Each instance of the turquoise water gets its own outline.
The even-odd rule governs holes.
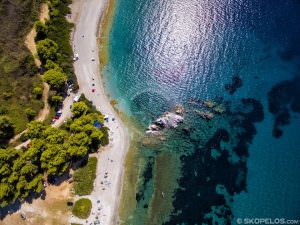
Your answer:
[[[198,0],[118,0],[112,30],[110,34],[110,64],[105,70],[104,76],[110,95],[118,100],[120,109],[129,115],[144,129],[161,114],[172,109],[177,104],[182,104],[185,109],[185,121],[179,128],[166,132],[162,140],[157,140],[150,144],[145,144],[146,137],[141,137],[138,141],[138,149],[135,153],[137,182],[129,183],[135,191],[135,204],[121,220],[126,224],[235,224],[236,218],[256,217],[300,219],[300,141],[299,137],[300,123],[300,71],[300,25],[300,5],[299,1],[243,0],[204,1]],[[208,122],[199,116],[199,111],[208,111],[214,113],[214,118]],[[226,110],[220,113],[204,104],[208,99]]]

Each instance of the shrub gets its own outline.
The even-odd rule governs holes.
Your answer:
[[[48,59],[46,62],[45,67],[48,71],[49,70],[54,69],[58,71],[63,72],[62,68],[56,63],[51,60]]]
[[[84,219],[88,218],[90,214],[92,206],[92,204],[90,200],[86,198],[83,198],[76,201],[73,208],[72,213],[79,218]]]
[[[7,116],[0,116],[0,143],[2,143],[6,141],[12,137],[13,137],[14,133],[14,125],[11,121]]]
[[[47,83],[49,84],[52,89],[59,90],[63,88],[67,79],[67,76],[63,73],[59,71],[52,69],[50,70],[48,70],[43,76],[43,80]]]
[[[77,102],[73,104],[71,111],[75,117],[80,117],[82,115],[86,114],[87,110],[88,112],[88,107],[84,102],[80,101],[81,102]]]
[[[93,189],[93,184],[96,177],[96,173],[97,159],[96,157],[90,157],[87,163],[75,171],[74,176],[74,186],[75,194],[80,195],[87,195],[91,193]]]
[[[44,23],[40,21],[36,21],[35,24],[35,28],[37,35],[36,33],[35,41],[37,41],[45,39],[47,36],[47,27]]]
[[[26,114],[28,119],[31,120],[35,119],[34,118],[37,114],[37,112],[31,108],[26,108],[25,111]]]
[[[56,60],[58,56],[57,51],[58,51],[58,47],[57,43],[52,40],[47,38],[47,39],[42,40],[38,42],[37,43],[37,52],[40,59],[45,64],[48,59],[52,60]]]
[[[56,95],[52,96],[51,97],[51,102],[50,100],[51,105],[57,106],[57,105],[63,101],[63,100],[62,96]]]
[[[103,146],[105,146],[109,144],[109,134],[108,132],[109,128],[107,127],[102,127],[101,130],[103,134],[102,138],[100,139],[102,147]]]
[[[32,92],[35,96],[37,98],[35,99],[40,99],[42,96],[43,91],[41,87],[35,87]]]
[[[13,92],[3,92],[3,94],[2,95],[5,100],[7,100],[11,98],[13,94],[11,93]]]

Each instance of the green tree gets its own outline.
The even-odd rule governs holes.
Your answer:
[[[28,119],[31,120],[35,119],[34,118],[37,114],[37,112],[31,108],[26,108],[25,111],[26,114]]]
[[[53,144],[55,145],[48,145],[45,151],[44,150],[41,156],[41,166],[45,171],[48,175],[62,175],[67,169],[69,165],[67,152],[66,151],[63,147],[64,146],[57,144]]]
[[[37,35],[36,33],[35,41],[38,41],[46,38],[47,36],[47,28],[46,24],[40,21],[36,21],[35,24],[35,28]]]
[[[24,157],[26,161],[30,161],[38,165],[39,163],[40,157],[45,148],[45,145],[44,140],[40,139],[33,139],[30,144],[30,146],[25,152],[23,156]]]
[[[9,184],[5,183],[0,183],[0,206],[3,207],[7,206],[9,204],[9,200],[11,195],[11,188]]]
[[[67,136],[67,132],[64,130],[56,128],[50,127],[49,127],[44,131],[44,135],[46,143],[55,144],[63,144]]]
[[[26,134],[25,136],[30,139],[37,138],[41,138],[43,135],[43,133],[47,127],[48,126],[45,126],[42,122],[38,121],[33,121],[29,123],[28,122]]]
[[[45,68],[48,70],[53,69],[55,69],[57,71],[63,72],[62,68],[56,63],[51,60],[47,59],[49,60],[46,60]]]
[[[51,95],[51,100],[50,100],[52,105],[56,105],[55,106],[62,102],[63,100],[62,96],[56,95],[52,96]]]
[[[35,87],[32,92],[38,100],[39,99],[43,96],[42,95],[43,91],[41,87]]]
[[[43,76],[43,80],[49,84],[51,88],[57,90],[61,89],[64,85],[67,79],[67,76],[63,73],[59,71],[52,69],[50,70],[48,70]]]
[[[68,151],[68,154],[73,158],[81,158],[85,156],[88,152],[88,148],[84,146],[70,146],[67,151]]]
[[[4,179],[3,178],[8,176],[12,173],[12,169],[14,160],[16,160],[19,156],[19,151],[13,148],[7,148],[5,149],[0,149],[0,179]]]
[[[46,63],[47,59],[54,60],[56,60],[58,56],[57,50],[58,52],[58,47],[57,43],[52,40],[47,38],[47,39],[42,40],[38,42],[37,43],[37,52],[40,59],[43,63]]]
[[[14,133],[14,125],[11,121],[7,116],[0,116],[0,143],[6,142],[6,141],[12,137],[13,137]]]
[[[73,104],[71,111],[75,117],[81,117],[79,116],[85,115],[88,110],[88,107],[84,102],[80,101],[81,102],[77,102]]]
[[[70,145],[83,146],[89,146],[91,143],[91,139],[86,133],[82,132],[79,133],[75,134],[74,134],[70,137],[69,141]]]

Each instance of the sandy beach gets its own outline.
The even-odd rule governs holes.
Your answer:
[[[91,0],[87,1],[79,0],[74,0],[72,6],[72,19],[75,24],[73,36],[73,43],[74,53],[79,53],[79,60],[74,63],[75,72],[80,86],[79,93],[83,93],[97,108],[101,112],[109,117],[109,122],[105,124],[110,128],[110,144],[100,150],[97,154],[98,161],[97,168],[97,176],[95,180],[93,192],[88,196],[83,196],[92,200],[93,205],[90,217],[87,220],[89,224],[95,221],[97,216],[101,224],[115,224],[117,220],[118,210],[122,183],[122,179],[124,171],[124,162],[127,151],[129,147],[129,134],[127,129],[112,107],[108,98],[105,92],[100,73],[99,64],[99,58],[98,39],[98,32],[101,19],[106,9],[108,2],[107,0]],[[81,220],[72,216],[69,222],[77,222],[86,223],[86,220]],[[94,93],[91,89],[95,89]]]

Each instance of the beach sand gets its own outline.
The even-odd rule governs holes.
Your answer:
[[[74,63],[75,71],[80,87],[79,93],[83,93],[89,100],[91,100],[98,110],[109,117],[109,122],[105,124],[110,129],[109,133],[110,137],[110,143],[107,147],[102,147],[96,155],[98,159],[97,170],[97,176],[95,180],[93,192],[88,196],[83,196],[92,200],[93,204],[91,214],[88,219],[88,224],[97,220],[101,221],[101,224],[116,224],[122,184],[122,179],[124,172],[124,162],[129,146],[129,132],[120,118],[111,105],[104,88],[100,73],[99,54],[102,54],[98,47],[98,36],[100,21],[106,11],[109,2],[105,0],[91,0],[87,1],[79,0],[74,0],[72,7],[72,18],[74,19],[75,27],[73,35],[73,44],[74,52],[79,54],[79,60]],[[81,220],[72,216],[69,222],[75,222],[86,223],[86,220]],[[95,88],[95,92],[90,91]]]

